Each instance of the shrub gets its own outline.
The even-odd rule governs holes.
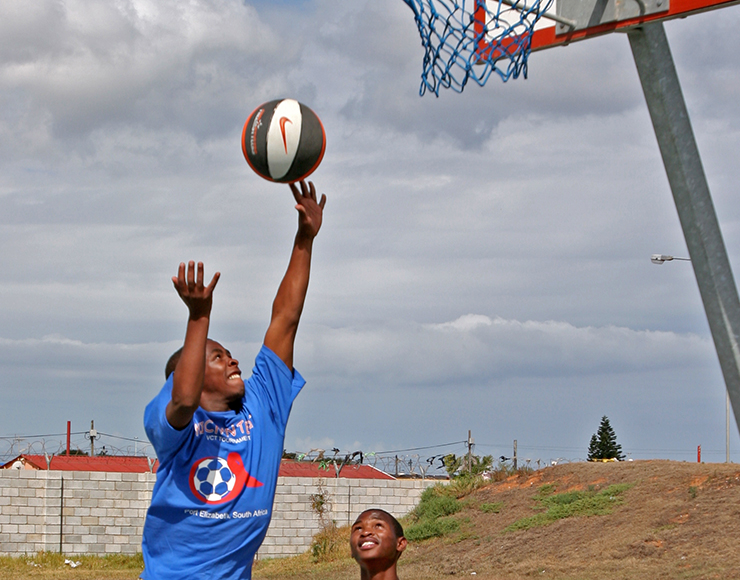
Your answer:
[[[405,531],[405,537],[410,541],[416,542],[435,537],[440,537],[458,530],[460,526],[458,521],[449,517],[444,517],[431,520],[425,520],[407,527]]]
[[[313,537],[310,549],[313,561],[317,563],[322,562],[329,562],[350,557],[348,528],[339,528],[332,524],[319,532]]]

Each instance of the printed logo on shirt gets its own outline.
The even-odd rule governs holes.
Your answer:
[[[197,460],[191,468],[189,480],[191,492],[198,500],[210,505],[221,504],[232,500],[239,496],[245,487],[260,487],[264,484],[250,475],[245,469],[240,455],[236,452],[230,452],[226,459],[219,457],[207,457]]]
[[[215,424],[213,420],[209,419],[194,423],[193,426],[196,436],[205,436],[208,441],[218,441],[228,443],[240,443],[251,440],[250,433],[254,426],[251,419],[251,414],[248,419],[240,421],[228,427],[221,427]]]

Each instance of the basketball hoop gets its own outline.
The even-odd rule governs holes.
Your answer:
[[[404,0],[414,12],[417,25],[425,51],[420,94],[424,95],[427,89],[439,97],[440,88],[449,88],[461,93],[470,79],[483,87],[492,73],[496,73],[505,83],[510,77],[518,78],[520,74],[527,76],[527,58],[531,49],[532,34],[535,26],[541,17],[550,18],[572,28],[571,21],[546,13],[555,0],[466,0]]]

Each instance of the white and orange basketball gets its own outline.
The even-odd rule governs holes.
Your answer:
[[[326,140],[323,126],[317,115],[308,107],[291,98],[266,102],[255,109],[245,123],[242,135],[242,150],[249,165],[260,176],[273,182],[290,183],[304,179],[318,167],[324,155]]]

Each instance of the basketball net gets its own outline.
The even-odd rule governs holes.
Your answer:
[[[414,12],[422,43],[425,50],[420,95],[424,95],[428,90],[439,96],[440,88],[449,88],[461,93],[470,79],[482,87],[494,72],[505,82],[511,77],[518,78],[520,74],[527,76],[527,63],[534,26],[555,0],[473,0],[404,0]]]

